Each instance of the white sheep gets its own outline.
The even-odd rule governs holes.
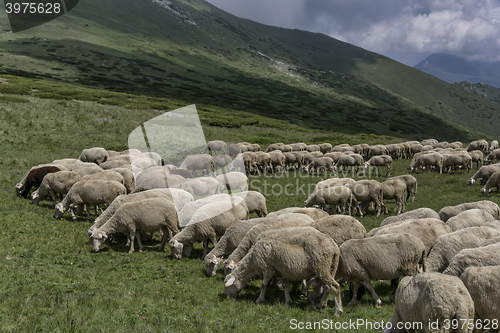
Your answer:
[[[430,170],[434,168],[440,172],[438,173],[442,174],[443,164],[444,159],[443,155],[442,155],[438,153],[432,153],[428,154],[425,154],[418,157],[415,162],[411,168],[411,172],[416,172],[417,169],[421,169],[420,173],[421,173],[426,169]]]
[[[482,226],[486,222],[490,221],[494,221],[495,219],[490,213],[483,209],[479,209],[475,208],[476,209],[470,209],[462,212],[448,219],[446,223],[451,227],[453,231],[455,231],[466,228],[476,226]]]
[[[319,176],[321,169],[323,173],[324,172],[329,171],[333,171],[334,167],[334,163],[332,158],[322,156],[324,157],[320,157],[316,158],[309,164],[307,166],[305,169],[307,173],[312,172],[310,173],[314,173],[314,169]]]
[[[386,225],[407,220],[413,219],[428,218],[432,218],[439,219],[439,214],[431,208],[419,208],[414,210],[406,212],[396,216],[391,216],[386,218],[381,222],[380,227],[386,226]]]
[[[480,167],[478,171],[468,180],[468,184],[471,185],[475,183],[478,179],[480,180],[480,184],[485,184],[491,176],[493,174],[500,171],[500,163],[496,163],[498,164],[487,165]]]
[[[58,171],[60,172],[51,173],[47,174],[43,179],[38,189],[32,193],[32,204],[38,205],[40,201],[50,195],[53,202],[53,206],[56,206],[57,194],[63,195],[67,194],[71,187],[77,182],[82,180],[82,177],[78,173],[71,171]]]
[[[82,176],[83,180],[99,180],[116,181],[122,184],[124,184],[124,180],[123,176],[119,173],[115,171],[111,170],[104,170],[101,172],[96,173],[89,175]]]
[[[417,181],[415,177],[411,175],[407,174],[404,175],[402,175],[388,178],[388,180],[395,179],[399,179],[403,181],[406,185],[406,190],[407,194],[406,201],[407,202],[411,194],[412,198],[412,203],[414,202],[415,196],[417,192]]]
[[[492,188],[496,188],[496,194],[498,194],[500,190],[500,172],[494,172],[490,177],[484,187],[480,190],[483,194],[484,196],[488,196]]]
[[[123,183],[127,190],[127,193],[131,193],[135,188],[136,187],[135,178],[133,171],[129,168],[125,167],[120,167],[116,168],[108,169],[118,173],[123,177],[124,181]]]
[[[315,277],[326,285],[319,307],[325,307],[331,290],[334,290],[336,315],[343,313],[340,295],[340,287],[334,279],[335,273],[339,260],[339,249],[333,240],[328,236],[312,228],[287,228],[279,230],[271,230],[260,235],[259,239],[233,272],[225,277],[225,293],[227,298],[235,298],[251,278],[263,276],[261,291],[256,303],[264,302],[266,287],[274,275],[282,278],[285,289],[285,305],[291,305],[289,280],[296,281]]]
[[[394,311],[383,333],[410,332],[448,332],[467,333],[472,332],[474,316],[474,303],[463,282],[458,277],[452,277],[439,273],[429,272],[410,277],[406,277],[402,279],[396,291]]]
[[[187,156],[180,166],[180,168],[190,171],[194,176],[198,170],[202,171],[204,175],[213,173],[215,170],[213,159],[210,155],[206,154],[196,154]]]
[[[255,191],[243,191],[245,192],[240,192],[232,194],[232,196],[236,196],[242,198],[246,201],[248,209],[250,214],[255,213],[260,217],[267,216],[268,212],[267,213],[266,199],[264,195],[259,192]]]
[[[429,272],[443,272],[448,266],[455,255],[462,250],[468,248],[473,248],[482,246],[486,240],[500,235],[500,231],[487,227],[468,227],[470,228],[461,229],[448,234],[442,235],[438,237],[433,247],[429,253],[427,260],[427,267]]]
[[[238,197],[230,197],[229,199],[223,200],[208,204],[198,209],[193,215],[188,225],[185,227],[169,241],[169,245],[174,258],[179,259],[184,255],[189,258],[192,244],[199,241],[203,242],[204,248],[204,252],[202,259],[208,254],[208,241],[210,240],[214,246],[217,244],[216,236],[222,236],[230,225],[238,220],[248,219],[249,212],[245,201]],[[183,250],[186,246],[186,251]]]
[[[486,165],[490,164],[494,161],[500,162],[500,149],[497,148],[489,153],[484,159],[484,164]]]
[[[286,214],[292,213],[296,213],[303,214],[308,216],[312,219],[315,220],[325,217],[329,216],[330,215],[326,212],[320,209],[316,208],[293,207],[289,207],[273,212],[270,213],[266,216],[271,217],[275,217]]]
[[[103,148],[99,147],[96,147],[88,149],[83,149],[81,154],[78,159],[82,161],[83,162],[89,162],[97,164],[97,165],[101,163],[106,161],[109,155],[107,151]]]
[[[450,173],[455,173],[453,172],[457,169],[463,169],[464,174],[466,170],[469,174],[471,167],[472,169],[472,157],[467,153],[463,153],[459,154],[452,154],[445,157],[443,161],[443,169],[447,171],[451,169]]]
[[[499,327],[500,317],[500,295],[498,286],[500,285],[500,268],[499,264],[494,266],[476,267],[469,267],[461,274],[460,278],[468,290],[471,297],[474,302],[475,308],[476,318],[481,320],[483,328],[489,327],[490,328]],[[479,320],[475,321],[479,324]]]
[[[155,167],[149,168],[136,174],[136,188],[131,192],[133,193],[138,192],[142,190],[147,190],[157,188],[176,188],[185,189],[186,184],[186,180],[183,176],[175,174],[170,174],[165,167]]]
[[[476,162],[476,169],[479,169],[483,164],[483,152],[479,150],[474,150],[468,152],[472,159],[472,163]]]
[[[454,256],[451,261],[447,268],[443,271],[443,275],[444,274],[460,277],[463,272],[467,267],[476,266],[489,266],[498,265],[500,262],[500,243],[495,243],[490,245],[467,249],[463,249]]]
[[[459,204],[454,206],[448,206],[444,207],[438,212],[441,219],[445,222],[450,218],[457,215],[462,212],[468,210],[477,208],[478,209],[483,209],[490,213],[495,219],[499,219],[500,211],[500,207],[495,203],[489,200],[483,200],[481,201],[471,202]]]
[[[363,216],[363,212],[368,208],[369,204],[373,201],[377,206],[378,210],[376,216],[379,217],[383,208],[385,210],[385,205],[383,199],[383,191],[381,186],[379,182],[375,180],[368,180],[361,180],[345,185],[350,188],[358,203],[360,203],[359,208],[359,213],[362,218]]]
[[[318,206],[326,211],[327,207],[333,208],[333,206],[337,206],[344,215],[345,212],[348,205],[348,214],[351,215],[351,208],[353,204],[353,198],[355,202],[354,205],[357,206],[357,202],[356,199],[349,188],[345,186],[333,186],[331,187],[324,187],[314,191],[308,198],[304,203],[305,208],[306,207]]]
[[[388,179],[380,184],[383,192],[383,199],[395,199],[396,203],[395,211],[399,214],[405,211],[405,196],[407,187],[405,183],[400,179]],[[385,214],[388,214],[388,210],[385,204]]]
[[[67,168],[68,170],[76,172],[82,176],[91,175],[95,173],[99,173],[103,171],[103,169],[94,163],[90,162],[83,162],[85,163],[81,163],[70,165],[68,165]]]
[[[223,153],[223,154],[227,154],[227,145],[224,141],[218,140],[214,140],[208,142],[205,147],[201,150],[201,154],[206,152],[208,151],[211,155],[213,151],[214,152],[213,156],[217,154],[215,152],[219,151]]]
[[[55,218],[57,219],[62,218],[63,214],[71,207],[85,204],[88,205],[95,205],[110,204],[119,195],[127,193],[126,188],[121,183],[113,181],[97,180],[82,180],[73,185],[63,200],[55,206]],[[90,220],[89,210],[87,210],[87,220]]]
[[[186,179],[186,185],[185,190],[193,195],[204,197],[220,193],[222,191],[222,187],[217,179],[210,177],[196,177],[198,178]]]
[[[158,197],[137,201],[125,203],[120,206],[112,217],[103,225],[95,230],[91,236],[93,243],[94,251],[98,251],[105,239],[116,232],[127,233],[130,243],[130,248],[129,253],[134,252],[134,239],[137,239],[140,253],[143,248],[138,232],[139,230],[148,232],[152,232],[160,230],[163,232],[162,241],[158,251],[163,251],[165,245],[168,238],[178,233],[178,221],[175,204],[171,201],[165,198]]]
[[[339,247],[346,241],[350,239],[356,239],[365,238],[367,234],[365,227],[356,219],[354,217],[343,215],[332,215],[327,217],[316,220],[307,225],[314,228],[331,237],[335,242]]]
[[[179,213],[179,219],[181,227],[185,227],[190,221],[193,215],[198,209],[207,204],[219,201],[229,200],[229,195],[224,193],[213,195],[186,203],[181,209]]]
[[[375,304],[379,307],[382,303],[372,286],[371,280],[391,280],[399,277],[402,275],[416,275],[419,271],[418,263],[422,262],[424,272],[426,269],[425,259],[427,255],[427,249],[420,239],[408,233],[395,233],[359,239],[352,239],[345,242],[340,246],[340,260],[336,278],[343,278],[348,282],[353,282],[353,295],[352,299],[348,305],[355,305],[357,302],[357,294],[360,282],[363,280],[367,288],[372,294],[375,300]]]
[[[218,176],[214,178],[219,182],[221,191],[227,190],[232,192],[237,190],[244,191],[248,191],[248,186],[249,182],[248,178],[244,173],[240,172],[228,172],[230,173],[225,173]]]
[[[377,171],[377,177],[380,173],[379,166],[383,166],[387,168],[387,172],[385,176],[385,177],[389,177],[390,176],[393,160],[391,156],[387,155],[377,155],[372,157],[368,160],[368,161],[364,163],[364,168],[367,169],[371,166],[371,167],[375,167]]]

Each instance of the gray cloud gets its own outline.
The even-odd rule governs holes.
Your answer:
[[[500,61],[500,0],[325,0],[208,0],[213,4],[233,14],[267,24],[289,28],[294,28],[323,33],[344,41],[390,57],[407,64],[414,65],[430,53],[443,52],[481,60]]]

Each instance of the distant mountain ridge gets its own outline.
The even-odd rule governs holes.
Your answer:
[[[462,81],[466,81],[472,83],[483,83],[500,89],[500,62],[470,61],[463,57],[442,53],[436,53],[429,56],[414,67],[449,83],[457,83]]]
[[[236,17],[202,0],[85,0],[65,16],[33,29],[13,34],[7,32],[0,35],[1,64],[0,73],[60,81],[141,95],[166,97],[192,104],[206,104],[251,112],[285,120],[292,124],[310,128],[352,133],[372,133],[418,140],[431,137],[441,140],[451,141],[500,136],[500,105],[391,59],[319,33],[273,27]]]

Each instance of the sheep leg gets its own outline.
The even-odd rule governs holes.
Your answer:
[[[335,307],[336,311],[335,312],[335,316],[339,316],[342,312],[343,313],[341,297],[340,292],[340,286],[333,278],[331,288],[333,290],[335,303]],[[328,294],[327,299],[329,295],[330,294]]]
[[[135,230],[131,230],[129,234],[130,240],[130,246],[129,253],[133,253],[134,251],[134,240],[136,237],[136,230],[134,229]],[[137,238],[138,240],[140,239],[138,238]]]
[[[284,287],[285,299],[285,306],[290,306],[292,302],[290,295],[290,284],[288,279],[284,279],[283,277],[282,282]]]
[[[378,309],[381,306],[382,302],[381,300],[376,293],[371,283],[371,280],[369,279],[365,279],[364,281],[367,289],[371,292],[373,297],[374,297],[375,301],[375,305]]]
[[[139,247],[139,252],[142,252],[143,248],[142,243],[140,239],[141,238],[141,234],[139,233],[135,233],[135,237],[137,240]],[[132,243],[133,244],[133,240]],[[131,246],[133,247],[133,245]]]
[[[348,304],[348,306],[354,306],[358,303],[357,296],[359,288],[359,282],[354,282],[352,283],[352,287],[353,295],[351,300]]]
[[[273,275],[274,275],[274,271],[272,268],[270,272],[266,271],[264,275],[261,286],[260,294],[257,300],[256,299],[256,304],[258,304],[262,303],[265,299],[265,294],[267,286],[271,280]]]
[[[172,234],[170,230],[170,229],[165,227],[160,230],[163,231],[162,240],[162,241],[158,250],[158,252],[163,252],[164,250],[165,245],[167,241],[167,239],[170,239]]]

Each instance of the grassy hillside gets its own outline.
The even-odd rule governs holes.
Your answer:
[[[46,81],[0,76],[0,144],[2,148],[0,163],[0,264],[1,268],[0,305],[1,331],[6,332],[214,332],[294,331],[290,321],[347,323],[361,319],[373,324],[387,321],[391,316],[394,304],[390,298],[389,282],[375,282],[376,291],[384,302],[380,309],[373,307],[372,295],[365,295],[358,307],[346,307],[349,300],[347,286],[342,289],[344,312],[339,318],[334,318],[333,297],[328,308],[321,311],[307,308],[306,302],[294,291],[292,307],[283,307],[283,292],[269,287],[264,304],[255,306],[260,280],[252,281],[235,301],[225,300],[222,271],[212,278],[205,278],[200,246],[196,246],[192,258],[173,260],[168,249],[163,253],[156,252],[160,242],[158,236],[145,243],[145,251],[128,254],[124,238],[117,234],[114,241],[103,246],[99,252],[94,253],[86,235],[91,223],[82,218],[73,221],[68,215],[56,222],[49,201],[34,207],[28,200],[15,196],[14,186],[32,166],[59,158],[78,157],[82,149],[97,146],[118,150],[127,149],[127,135],[139,124],[166,111],[185,106],[179,101],[98,90]],[[397,142],[401,139],[371,135],[348,136],[328,131],[317,131],[290,125],[286,122],[234,110],[202,105],[198,110],[207,140],[245,141],[258,142],[264,146],[275,141],[317,143],[325,142],[354,144],[364,142],[371,144]],[[444,206],[483,199],[479,194],[479,186],[467,186],[468,174],[443,174],[425,173],[415,175],[418,180],[418,192],[414,203],[407,203],[406,210],[428,207],[438,210]],[[291,173],[277,178],[265,176],[251,178],[251,188],[262,192],[266,197],[269,211],[303,204],[312,185],[325,178]],[[378,218],[370,214],[360,220],[368,230],[379,225],[385,216]],[[408,160],[397,160],[393,167],[393,175],[407,174]],[[364,326],[341,332],[373,332]],[[500,204],[500,199],[495,195],[491,200]],[[389,203],[387,208],[394,209],[394,203]]]
[[[81,3],[67,15],[39,27],[14,34],[4,32],[0,37],[1,62],[0,73],[74,83],[136,94],[172,98],[190,103],[203,103],[247,111],[283,120],[299,126],[350,133],[373,133],[417,139],[429,137],[450,141],[459,140],[466,141],[486,135],[495,136],[497,132],[498,105],[479,99],[474,102],[474,96],[423,73],[376,54],[319,34],[267,26],[232,16],[201,0],[157,1],[110,0],[105,2],[89,0]],[[484,116],[490,117],[492,125],[481,123]],[[5,16],[0,24],[6,27]]]

